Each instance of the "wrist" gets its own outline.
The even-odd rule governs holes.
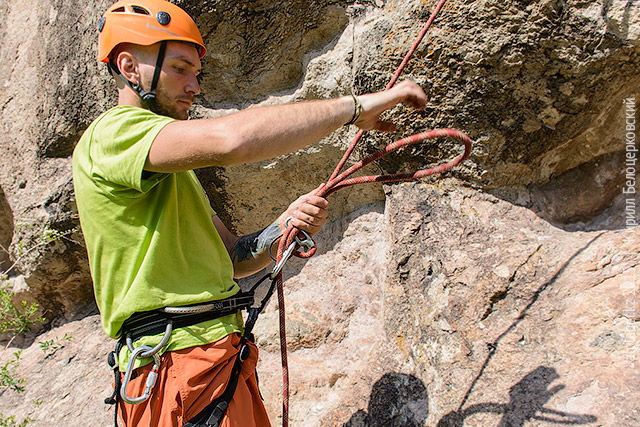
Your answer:
[[[257,258],[267,252],[271,258],[274,258],[271,250],[273,246],[277,247],[276,243],[282,234],[278,220],[261,231],[248,235],[240,237],[230,252],[231,257],[233,262],[240,262]]]
[[[347,123],[346,121],[345,126],[351,125],[355,123],[359,118],[361,114],[362,110],[362,105],[360,100],[355,94],[351,94],[350,97],[353,105],[353,109],[351,118]]]

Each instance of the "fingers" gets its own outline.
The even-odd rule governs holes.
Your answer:
[[[311,236],[313,236],[319,232],[320,232],[326,221],[325,219],[320,219],[308,216],[295,216],[290,223],[292,226],[306,232]]]
[[[401,102],[407,105],[417,109],[423,109],[426,105],[428,98],[426,94],[420,86],[414,82],[409,80],[405,80],[400,83],[393,88],[398,91],[401,98]]]
[[[308,194],[315,195],[319,194],[321,190],[322,190],[325,185],[324,183],[322,184],[321,184],[315,189]]]
[[[291,204],[283,216],[284,218],[293,217],[289,224],[306,232],[312,236],[318,233],[326,222],[328,215],[328,210],[329,203],[326,199],[315,194],[322,186],[308,194],[301,197]]]
[[[379,120],[381,113],[392,108],[401,103],[417,109],[421,109],[425,107],[428,99],[426,94],[420,86],[414,82],[409,80],[405,80],[388,90],[371,94],[363,95],[359,97],[362,107],[361,113],[355,125],[364,130],[375,130],[387,132],[395,131],[396,127],[392,123]]]

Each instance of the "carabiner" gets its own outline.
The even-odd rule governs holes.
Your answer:
[[[270,275],[270,279],[273,280],[281,271],[286,263],[293,253],[297,246],[302,246],[308,249],[314,248],[315,243],[309,234],[302,230],[297,230],[305,236],[304,240],[301,240],[296,234],[295,241],[290,244],[288,248],[284,251],[283,256],[279,263],[276,264]],[[288,222],[288,218],[286,222]]]
[[[296,247],[297,243],[296,240],[290,244],[290,246],[284,251],[282,259],[275,265],[270,276],[270,279],[273,280],[281,271],[285,264],[291,256]]]
[[[171,336],[173,328],[173,320],[168,320],[165,332],[161,340],[155,347],[144,353],[139,355],[140,358],[146,358],[153,357],[153,355],[161,350],[166,344]],[[130,352],[132,353],[134,352],[133,341],[129,334],[126,338],[126,342]]]
[[[316,245],[314,240],[309,235],[309,234],[302,230],[299,230],[299,233],[303,233],[305,237],[305,239],[304,240],[300,240],[298,236],[298,234],[295,238],[296,243],[299,245],[304,247],[308,249],[312,249]]]
[[[151,371],[148,375],[144,392],[140,397],[134,398],[128,396],[126,389],[132,373],[135,360],[139,357],[142,352],[147,352],[152,350],[152,348],[148,346],[140,346],[131,353],[128,365],[121,386],[120,395],[123,401],[129,404],[138,404],[143,402],[149,398],[152,390],[156,382],[160,365],[160,358],[157,353],[153,354],[154,364]]]

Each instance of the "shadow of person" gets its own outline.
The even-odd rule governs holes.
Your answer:
[[[479,413],[491,413],[502,414],[502,418],[496,427],[524,427],[526,422],[535,420],[544,421],[551,424],[568,425],[582,425],[597,421],[597,417],[590,415],[573,414],[544,407],[553,396],[564,388],[564,384],[551,387],[551,383],[561,377],[554,368],[539,366],[510,388],[509,395],[510,400],[507,404],[493,403],[479,403],[457,411],[450,412],[439,421],[436,427],[462,427],[466,418]]]
[[[508,426],[519,427],[523,426],[525,421],[537,418],[537,413],[550,411],[543,407],[557,392],[564,388],[564,385],[557,385],[549,389],[551,383],[560,378],[555,369],[543,366],[540,366],[528,374],[520,381],[510,388],[509,392],[510,400],[506,406],[504,414],[499,424],[500,427],[506,427]]]
[[[422,381],[414,376],[400,373],[387,373],[378,380],[373,386],[367,411],[361,410],[355,413],[343,427],[422,427],[428,415],[428,398],[426,388]]]

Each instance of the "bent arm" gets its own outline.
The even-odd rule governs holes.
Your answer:
[[[353,117],[355,105],[351,95],[335,99],[303,102],[283,105],[251,108],[224,117],[173,122],[166,126],[155,138],[146,161],[145,170],[156,172],[176,172],[210,166],[222,166],[259,161],[292,152],[318,141],[346,123]],[[421,109],[426,103],[427,97],[418,85],[409,81],[404,81],[390,90],[360,96],[361,114],[355,125],[365,130],[375,130],[389,131],[395,128],[391,123],[380,121],[379,115],[401,102]]]
[[[272,260],[268,252],[272,245],[277,246],[276,242],[281,234],[280,228],[277,222],[274,223],[260,231],[249,235],[237,237],[230,232],[218,217],[214,216],[212,220],[222,239],[233,263],[234,269],[234,278],[238,279],[255,273],[265,268]]]

